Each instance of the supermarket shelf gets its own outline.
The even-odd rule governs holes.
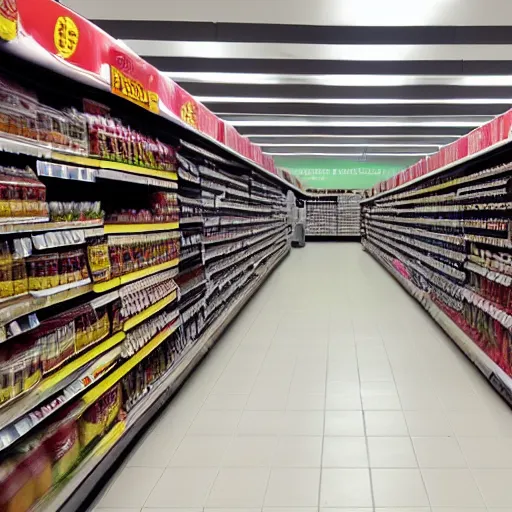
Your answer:
[[[58,385],[58,383],[77,371],[82,367],[117,345],[121,343],[125,338],[125,332],[119,332],[110,337],[68,364],[58,370],[48,378],[44,379],[38,387],[42,390],[46,391],[51,389]]]
[[[179,264],[179,259],[177,258],[168,262],[150,267],[130,273],[112,279],[104,282],[94,284],[92,288],[95,293],[102,293],[106,291],[111,290],[121,285],[130,283],[131,282],[151,275],[176,266]]]
[[[127,331],[138,325],[147,319],[163,309],[177,298],[177,292],[173,291],[171,294],[152,305],[136,315],[130,318],[124,322],[123,330]]]
[[[3,134],[0,138],[0,151],[2,151],[16,154],[20,154],[42,158],[42,157],[49,158],[51,155],[51,148],[34,141],[13,135]]]
[[[52,374],[42,380],[22,398],[13,403],[14,407],[4,408],[0,413],[0,428],[4,428],[6,424],[13,422],[18,417],[37,406],[49,396],[68,384],[67,379],[78,371],[84,366],[108,351],[123,341],[125,337],[125,333],[118,333],[99,344],[76,359],[62,367]]]
[[[67,478],[64,484],[46,497],[39,505],[34,508],[34,512],[54,512],[58,510],[62,512],[74,512],[82,506],[95,488],[104,478],[105,473],[115,464],[143,428],[150,422],[153,417],[168,401],[215,343],[218,338],[272,271],[288,254],[289,250],[274,260],[265,273],[258,277],[235,304],[221,316],[217,318],[196,343],[188,348],[176,364],[155,386],[151,392],[132,409],[126,421],[126,426],[122,423],[115,427],[102,439],[103,445],[88,456],[71,476]]]
[[[51,159],[61,162],[70,163],[77,165],[95,168],[103,169],[126,172],[144,176],[175,181],[177,180],[177,173],[175,172],[157,170],[108,160],[104,160],[77,155],[52,151],[51,155]]]
[[[85,394],[82,399],[84,403],[88,405],[93,403],[101,397],[101,395],[113,386],[123,377],[150,354],[170,336],[174,333],[179,326],[179,323],[167,328],[157,334],[137,352],[113,372],[98,385]]]
[[[170,180],[157,178],[150,176],[107,169],[80,167],[64,164],[38,160],[37,163],[37,172],[39,176],[61,179],[94,183],[100,178],[108,180],[126,182],[138,184],[146,186],[152,186],[162,188],[177,189],[177,182]]]
[[[40,221],[31,221],[26,223],[0,224],[0,234],[32,232],[53,231],[65,230],[82,229],[97,228],[103,226],[103,220],[76,221],[64,222],[49,222],[47,218]]]
[[[371,250],[367,248],[368,252],[401,284],[403,288],[417,300],[438,324],[484,375],[505,400],[512,406],[512,379],[473,342],[424,292],[408,281],[383,261],[375,254]]]
[[[457,161],[435,170],[389,190],[380,193],[368,198],[361,200],[361,204],[367,203],[394,193],[422,182],[452,169],[463,164],[477,159],[505,146],[511,142],[511,138],[501,141],[478,152],[467,156]]]
[[[179,222],[170,222],[168,223],[158,223],[136,224],[105,224],[104,230],[106,235],[107,234],[140,233],[160,231],[167,231],[179,229]]]
[[[192,216],[194,217],[189,217],[181,218],[180,220],[180,224],[184,225],[185,224],[202,224],[204,221],[202,217],[200,216]]]
[[[2,415],[0,430],[0,451],[7,449],[64,406],[74,401],[81,393],[101,379],[111,368],[120,355],[122,350],[118,346],[123,339],[113,337],[102,344],[102,351],[95,352],[95,358],[88,361],[89,366],[77,366],[72,373],[59,375],[60,379],[55,380],[56,374],[41,382],[36,389],[19,400]],[[51,387],[44,386],[51,381],[55,381]]]
[[[20,317],[74,298],[83,295],[92,291],[93,287],[89,280],[83,280],[81,285],[77,287],[76,283],[72,283],[47,290],[45,294],[38,292],[34,292],[0,302],[0,325],[5,325],[14,320]]]

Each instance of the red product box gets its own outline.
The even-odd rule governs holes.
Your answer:
[[[269,155],[265,154],[263,154],[263,167],[267,170],[275,174],[275,166],[273,158]]]
[[[263,153],[260,147],[260,146],[251,143],[251,156],[250,158],[259,165],[263,165]]]
[[[441,167],[441,156],[440,152],[437,152],[427,157],[427,173],[429,173]]]
[[[440,156],[440,163],[441,167],[448,165],[468,156],[468,140],[464,137],[453,142],[441,148],[439,152]]]
[[[490,123],[486,123],[472,131],[466,136],[468,141],[468,154],[474,154],[490,146],[491,144],[491,128]]]

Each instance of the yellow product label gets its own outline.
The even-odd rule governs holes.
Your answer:
[[[22,217],[24,214],[23,202],[19,200],[11,200],[13,201],[9,201],[9,207],[11,211],[11,216],[14,217]]]
[[[0,217],[11,217],[11,213],[10,202],[8,201],[0,201]]]
[[[6,41],[10,41],[16,38],[18,26],[18,12],[16,0],[0,0],[0,38]]]
[[[54,32],[54,43],[59,55],[65,59],[70,58],[75,52],[77,48],[79,40],[79,31],[77,26],[71,17],[65,16],[60,16],[56,22]]]
[[[182,105],[180,111],[180,115],[181,119],[187,123],[197,129],[197,106],[193,102],[189,101]]]
[[[8,386],[6,387],[0,388],[0,404],[4,403],[12,398],[13,390],[12,386]]]
[[[11,297],[15,294],[14,293],[13,285],[12,281],[0,281],[0,297],[4,298]]]
[[[111,66],[111,91],[115,94],[129,100],[138,105],[154,113],[159,113],[159,99],[157,94],[144,88],[142,84],[136,80],[128,77],[119,70],[113,66]]]
[[[39,381],[41,378],[41,371],[39,370],[32,375],[28,377],[24,380],[24,391],[28,390],[35,386]]]
[[[20,295],[26,293],[28,290],[28,283],[27,279],[21,279],[17,280],[13,280],[13,287],[14,295]]]

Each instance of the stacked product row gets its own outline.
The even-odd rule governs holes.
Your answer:
[[[181,289],[180,310],[185,340],[192,344],[220,317],[224,316],[253,289],[259,275],[268,271],[289,251],[291,228],[288,220],[286,196],[282,191],[249,170],[236,167],[234,163],[217,158],[205,152],[199,152],[193,148],[185,149],[178,158],[182,231],[182,248],[186,248],[186,259],[183,251],[178,280]]]
[[[289,231],[284,193],[249,170],[199,150],[189,150],[177,139],[159,140],[152,129],[127,112],[115,117],[108,106],[84,100],[81,111],[70,97],[68,107],[56,109],[42,103],[34,93],[3,77],[0,81],[0,453],[0,510],[23,512],[33,509],[54,511],[67,504],[70,497],[95,470],[97,474],[91,481],[99,482],[107,466],[116,462],[117,448],[132,439],[206,350],[215,340],[206,329],[215,329],[217,336],[230,313],[240,307],[289,249]],[[92,487],[87,487],[77,501],[83,501]],[[137,123],[138,130],[128,127],[127,118]],[[104,468],[97,465],[115,453]]]
[[[512,244],[510,240],[510,219],[512,208],[511,164],[506,152],[486,161],[475,160],[470,166],[457,166],[442,174],[431,177],[426,176],[420,183],[395,192],[391,191],[363,201],[363,243],[367,250],[389,269],[422,303],[456,340],[462,331],[467,337],[464,349],[482,367],[488,368],[488,373],[502,376],[501,380],[507,388],[512,374]]]
[[[308,198],[306,205],[306,236],[360,237],[360,207],[361,195],[353,193],[344,193],[335,195],[319,195],[315,197]]]
[[[106,106],[96,115],[68,108],[59,111],[41,103],[35,94],[6,79],[0,79],[0,174],[0,446],[2,461],[0,468],[0,510],[24,511],[36,506],[54,508],[52,498],[72,475],[110,445],[128,427],[151,384],[168,371],[184,348],[181,338],[176,277],[180,250],[175,148],[133,129],[111,115]]]

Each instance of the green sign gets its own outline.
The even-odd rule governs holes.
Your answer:
[[[275,158],[276,165],[287,170],[301,180],[305,188],[329,189],[366,189],[394,175],[416,161],[416,159],[393,164],[389,163],[363,162],[334,159],[327,159],[293,160],[289,158]]]

